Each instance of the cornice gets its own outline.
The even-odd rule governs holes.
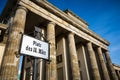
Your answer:
[[[63,12],[68,13],[72,14],[75,18],[76,18],[83,22],[84,24],[89,25],[88,23],[78,16],[70,10],[68,9],[67,9]]]

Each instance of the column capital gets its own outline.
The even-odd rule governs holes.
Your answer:
[[[88,43],[93,43],[90,41],[88,41]]]
[[[101,48],[102,49],[99,45],[97,48]]]
[[[55,27],[56,23],[54,22],[50,22],[47,24],[53,24]]]
[[[97,48],[98,52],[98,54],[102,54],[102,49],[99,45]]]
[[[70,34],[74,36],[75,34],[72,32],[67,33]]]
[[[107,50],[106,52],[105,50],[105,54],[110,55],[109,53],[111,52]],[[109,57],[110,57],[110,56],[109,55]]]
[[[87,41],[87,44],[92,44],[92,42],[91,41]]]
[[[26,11],[26,14],[28,12],[27,8],[23,6],[18,6],[18,9],[22,9]]]
[[[111,51],[108,50],[106,50],[104,51],[109,53]]]
[[[87,42],[87,46],[89,50],[93,49],[92,46],[92,42],[88,41],[90,42]]]

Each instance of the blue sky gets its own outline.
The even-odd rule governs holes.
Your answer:
[[[5,6],[5,5],[7,1],[8,0],[0,0],[0,15],[2,11],[4,6]]]
[[[88,22],[89,26],[90,29],[95,32],[102,37],[107,40],[111,43],[109,47],[110,52],[110,56],[112,60],[112,62],[120,65],[120,59],[119,61],[120,55],[120,35],[119,37],[120,31],[120,0],[47,0],[50,2],[54,5],[58,7],[58,8],[62,10],[69,9],[73,12],[79,16],[87,22]],[[0,13],[2,10],[2,8],[7,0],[0,0]]]

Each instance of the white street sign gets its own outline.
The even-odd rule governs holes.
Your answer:
[[[23,35],[21,44],[20,53],[23,54],[36,57],[45,59],[49,59],[49,43],[41,41],[32,37],[25,35]]]

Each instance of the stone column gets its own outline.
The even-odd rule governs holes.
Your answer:
[[[73,79],[71,80],[80,80],[80,74],[79,70],[78,61],[76,49],[74,37],[74,34],[73,33],[69,33],[68,35],[68,39],[69,45],[68,43],[69,47],[69,50],[71,62],[72,74]]]
[[[99,60],[100,58],[100,62],[103,74],[105,80],[110,80],[110,79],[106,65],[104,61],[104,59],[102,53],[101,47],[98,47],[97,49]]]
[[[0,79],[3,80],[17,80],[18,72],[19,62],[19,58],[16,58],[16,57],[15,53],[19,53],[18,52],[20,46],[21,34],[20,34],[21,32],[24,33],[25,22],[26,20],[27,9],[25,7],[19,6],[17,10],[16,9],[16,13],[14,17],[12,28],[10,33],[9,34],[8,42],[7,42],[5,51],[2,64],[0,72]]]
[[[112,80],[118,80],[116,73],[113,67],[112,62],[110,58],[108,50],[107,52],[106,50],[105,55],[107,62],[108,68],[111,75],[109,76],[112,76]]]
[[[118,69],[117,73],[118,75],[118,79],[120,79],[120,73]]]
[[[101,80],[98,68],[96,59],[95,54],[92,47],[92,43],[90,42],[88,42],[87,45],[88,52],[90,59],[91,66],[92,70],[93,79],[96,80]]]
[[[65,80],[69,80],[69,76],[68,72],[69,74],[68,68],[69,64],[68,66],[68,55],[67,57],[68,54],[66,48],[66,39],[63,35],[62,40],[62,46],[60,47],[64,47],[61,49],[63,49],[62,53],[63,51],[63,56],[64,60],[63,58],[64,62],[63,60],[64,66],[64,68],[65,72],[64,70],[65,75],[64,73],[65,77]]]
[[[57,72],[56,59],[56,51],[55,38],[55,23],[54,22],[50,22],[47,27],[47,40],[49,41],[50,45],[50,60],[51,60],[50,64],[47,64],[47,80],[57,80]]]

